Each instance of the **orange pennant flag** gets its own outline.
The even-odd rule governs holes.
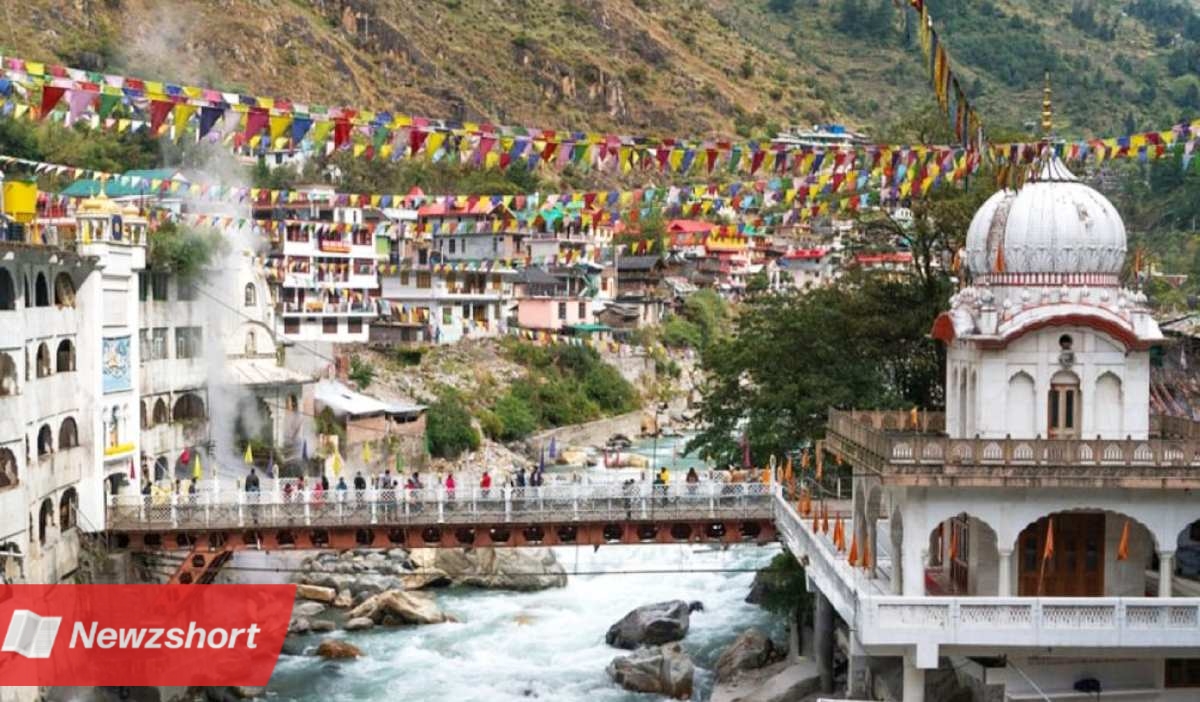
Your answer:
[[[812,530],[814,534],[819,533],[820,530],[819,515],[820,510],[818,509],[813,511],[812,520]]]
[[[1044,561],[1050,559],[1054,553],[1054,544],[1053,523],[1052,518],[1048,519],[1047,533],[1042,557]]]
[[[858,557],[857,534],[856,532],[852,534],[850,547],[848,557],[848,563],[852,566],[858,565]]]
[[[1128,556],[1130,531],[1130,523],[1127,518],[1124,524],[1117,551],[1117,560],[1122,561],[1127,560]]]
[[[845,550],[844,530],[844,526],[841,515],[837,514],[835,521],[833,539],[836,550],[840,553]]]

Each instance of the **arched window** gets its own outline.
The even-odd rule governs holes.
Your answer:
[[[74,448],[79,446],[78,431],[76,421],[71,417],[67,417],[63,421],[60,427],[59,436],[59,450]]]
[[[155,403],[152,418],[152,425],[156,426],[160,424],[169,422],[170,418],[165,400],[160,396]]]
[[[8,449],[4,448],[0,448],[0,489],[4,489],[13,487],[17,485],[19,481],[17,462],[14,454]]]
[[[254,355],[256,352],[256,338],[253,330],[249,330],[246,334],[244,348],[245,355],[250,356]]]
[[[78,496],[76,490],[72,487],[64,491],[60,499],[59,506],[59,521],[60,529],[64,531],[77,525]]]
[[[0,397],[14,395],[17,393],[18,386],[17,381],[17,372],[15,363],[10,355],[0,353]]]
[[[70,340],[63,339],[58,346],[56,354],[56,373],[72,372],[76,369],[75,351],[73,344]]]
[[[50,298],[48,284],[44,273],[38,273],[35,282],[35,307],[45,307],[50,305]]]
[[[154,481],[157,482],[169,478],[169,459],[165,456],[161,456],[156,459],[154,466]]]
[[[1050,439],[1077,439],[1080,435],[1081,397],[1079,379],[1075,374],[1067,371],[1060,371],[1052,377],[1048,400],[1048,434]]]
[[[54,304],[59,307],[75,307],[75,287],[69,274],[65,272],[61,272],[55,277],[54,286]]]
[[[39,458],[48,456],[53,452],[54,442],[53,433],[49,425],[47,424],[41,427],[38,433],[37,440],[37,454]]]
[[[0,310],[14,310],[16,307],[16,298],[15,285],[11,274],[5,269],[0,269]]]
[[[45,545],[47,539],[48,527],[55,525],[53,521],[54,509],[53,502],[48,498],[42,501],[39,513],[39,523],[38,536],[40,544]]]
[[[1023,371],[1015,373],[1009,380],[1006,413],[1006,430],[1013,438],[1032,439],[1039,433],[1036,427],[1036,392],[1034,379],[1027,373]]]
[[[205,409],[203,401],[196,395],[192,393],[185,393],[177,399],[173,409],[173,421],[195,420],[205,418]]]
[[[257,303],[257,287],[252,283],[247,283],[244,290],[244,307],[254,307]]]
[[[1094,412],[1095,433],[1103,438],[1118,439],[1122,437],[1124,408],[1123,403],[1122,381],[1117,375],[1111,372],[1106,372],[1097,379],[1093,402]]]
[[[28,274],[22,276],[23,278],[23,295],[25,303],[25,307],[33,307],[33,298],[31,295],[29,279]]]
[[[41,343],[38,348],[36,358],[36,374],[38,378],[48,377],[52,371],[50,356],[46,343]]]

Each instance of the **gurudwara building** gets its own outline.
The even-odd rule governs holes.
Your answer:
[[[1048,157],[1023,188],[998,192],[981,207],[970,226],[965,250],[966,282],[931,331],[947,350],[946,413],[831,411],[827,447],[854,467],[853,519],[843,544],[854,542],[855,562],[802,520],[780,525],[791,548],[804,557],[816,596],[817,657],[830,661],[837,620],[847,626],[849,697],[871,699],[885,676],[901,682],[887,694],[911,702],[942,699],[939,685],[953,677],[983,700],[1192,700],[1200,698],[1200,584],[1181,575],[1176,556],[1195,557],[1200,523],[1200,428],[1189,420],[1150,415],[1151,348],[1163,340],[1142,293],[1123,288],[1119,280],[1126,255],[1126,228],[1112,204],[1073,175],[1057,158]]]

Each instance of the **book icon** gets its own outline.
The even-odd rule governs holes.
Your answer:
[[[15,610],[0,650],[4,652],[15,652],[32,659],[42,659],[50,656],[62,618],[58,617],[44,617],[28,610]]]

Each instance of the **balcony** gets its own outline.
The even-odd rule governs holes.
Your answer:
[[[829,449],[850,459],[855,464],[880,476],[886,484],[901,486],[1040,487],[1098,487],[1180,489],[1200,488],[1200,425],[1185,419],[1155,416],[1151,418],[1151,439],[951,439],[944,434],[945,418],[941,413],[877,412],[831,410],[827,442]]]
[[[892,559],[881,539],[875,574],[849,564],[845,555],[834,548],[828,534],[817,534],[782,495],[775,495],[776,528],[785,547],[805,563],[807,575],[867,648],[890,654],[914,647],[919,668],[936,668],[939,654],[990,655],[1051,648],[1156,650],[1168,655],[1200,646],[1200,598],[1088,597],[973,597],[899,596],[891,594],[890,575]],[[853,522],[846,521],[845,533],[853,533]]]

